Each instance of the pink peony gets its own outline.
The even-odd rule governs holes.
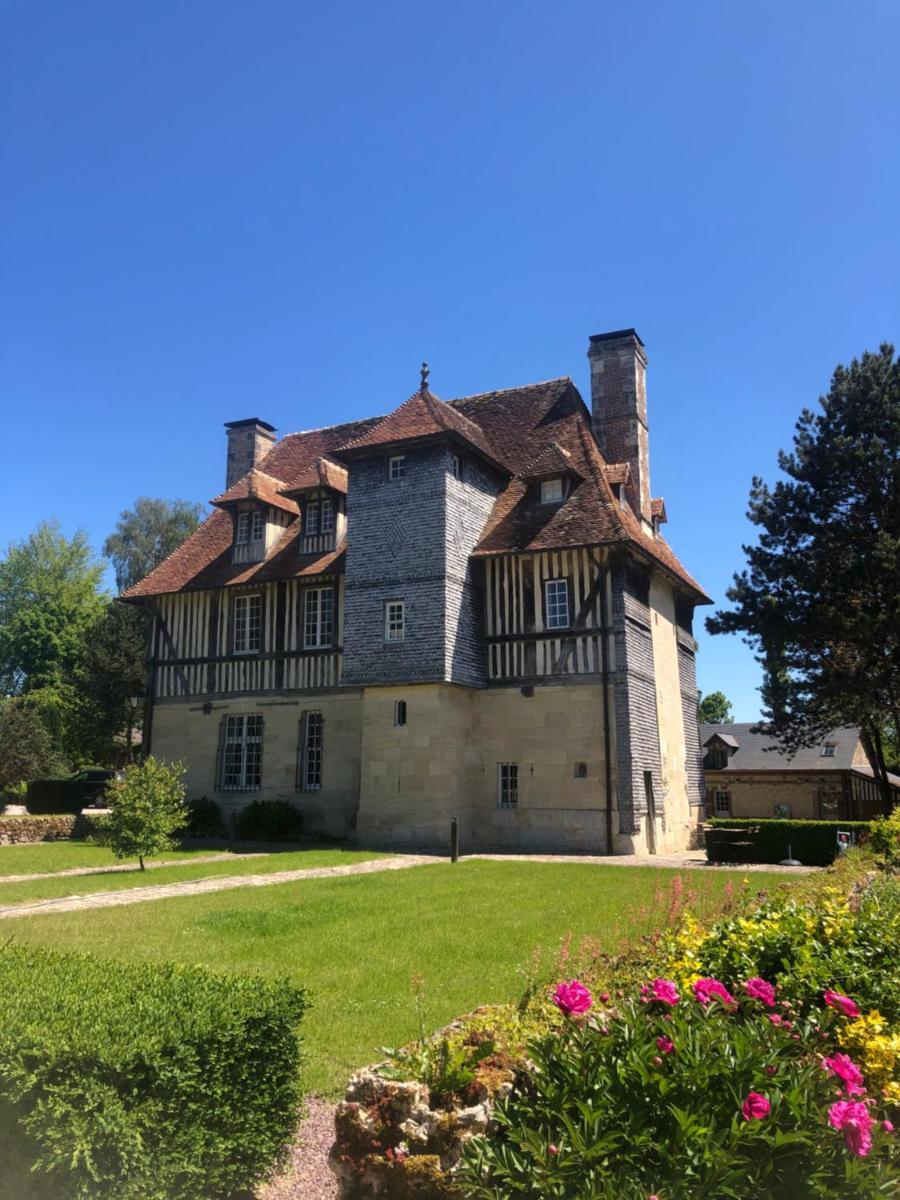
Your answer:
[[[894,1125],[890,1120],[886,1119],[881,1122],[881,1127],[884,1132],[890,1133],[894,1132]]]
[[[767,1098],[763,1095],[757,1092],[750,1092],[742,1104],[742,1114],[745,1120],[759,1120],[768,1116],[771,1110],[771,1105]]]
[[[550,1144],[548,1147],[548,1154],[555,1155],[559,1153],[558,1147],[554,1144]]]
[[[744,989],[747,995],[752,998],[759,999],[762,1003],[768,1007],[774,1007],[775,1003],[775,989],[772,984],[759,977],[753,977],[745,982]]]
[[[860,1010],[852,999],[846,996],[827,989],[824,993],[824,998],[826,1005],[833,1008],[842,1013],[846,1016],[854,1019],[860,1016]]]
[[[777,1073],[777,1066],[773,1065],[769,1065],[764,1068],[766,1075],[772,1076]]]
[[[657,1038],[656,1043],[658,1050],[663,1054],[671,1054],[674,1050],[674,1044],[671,1039],[664,1035],[662,1035]]]
[[[776,1013],[777,1014],[768,1014],[768,1018],[773,1025],[782,1025],[783,1019],[780,1015]]]
[[[677,987],[672,981],[656,977],[651,984],[642,986],[641,995],[644,1002],[658,1001],[671,1007],[675,1006],[679,1000],[679,995]]]
[[[831,1106],[828,1111],[829,1122],[837,1130],[843,1132],[846,1144],[850,1152],[862,1158],[870,1153],[872,1142],[872,1119],[866,1106],[863,1102],[839,1101]]]
[[[552,998],[555,1005],[567,1016],[585,1014],[593,1007],[593,1000],[590,992],[579,980],[573,980],[566,982],[560,982],[557,986]]]
[[[696,980],[692,986],[694,995],[698,1002],[704,1005],[710,1004],[715,996],[720,999],[725,1006],[729,1007],[735,1004],[734,998],[720,981],[710,978]]]
[[[847,1054],[838,1053],[822,1060],[822,1068],[839,1078],[843,1083],[848,1096],[865,1094],[864,1078],[861,1072]]]

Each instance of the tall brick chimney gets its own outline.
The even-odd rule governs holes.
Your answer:
[[[226,490],[230,487],[261,461],[271,448],[275,441],[275,428],[256,417],[225,423],[227,434],[227,453]]]
[[[594,434],[607,463],[629,463],[632,483],[627,486],[628,497],[634,509],[648,526],[652,524],[649,470],[649,443],[646,398],[646,373],[647,357],[643,343],[633,328],[590,336],[588,355],[591,373],[592,419]]]

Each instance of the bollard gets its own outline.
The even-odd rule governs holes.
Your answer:
[[[451,817],[450,826],[451,862],[456,863],[459,858],[459,836],[458,821],[456,817]]]

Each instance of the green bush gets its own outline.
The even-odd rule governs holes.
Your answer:
[[[246,976],[223,977],[201,968],[172,965],[135,965],[8,945],[0,953],[0,1124],[0,1196],[5,1200],[199,1200],[222,1200],[254,1185],[270,1171],[293,1134],[300,1102],[298,1027],[307,1004],[304,991],[288,984]]]
[[[900,806],[898,806],[889,817],[880,817],[873,821],[871,825],[870,844],[873,851],[882,861],[886,865],[892,867],[900,866]]]
[[[227,832],[220,807],[215,801],[205,796],[187,801],[187,826],[183,835],[190,838],[209,839],[224,838]]]
[[[833,862],[837,854],[837,833],[850,831],[857,844],[868,839],[872,823],[857,821],[827,821],[772,819],[741,819],[713,818],[706,822],[705,839],[708,862],[777,863],[786,857],[788,844],[794,858],[806,865],[828,866]]]
[[[167,763],[150,756],[141,763],[128,764],[118,779],[112,781],[107,790],[109,814],[98,823],[96,837],[99,844],[109,846],[117,858],[138,857],[141,871],[145,869],[144,859],[176,848],[176,835],[183,831],[188,820],[183,779],[185,768],[181,762]]]
[[[285,800],[258,800],[253,802],[236,815],[234,828],[236,837],[241,840],[266,842],[297,841],[302,833],[302,815],[295,807]]]

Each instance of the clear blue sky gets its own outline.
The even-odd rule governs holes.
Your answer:
[[[299,3],[295,0],[4,1],[0,4],[1,312],[4,443],[0,544],[24,536],[40,518],[59,517],[68,533],[83,526],[97,546],[139,494],[208,500],[224,482],[224,421],[258,414],[285,432],[389,410],[416,388],[420,359],[431,361],[433,389],[444,398],[571,373],[587,397],[588,334],[634,325],[649,348],[652,491],[667,498],[669,540],[717,601],[742,560],[747,492],[754,471],[771,477],[800,409],[827,388],[833,365],[898,334],[899,263],[900,7],[895,0],[632,3]],[[700,686],[732,697],[738,719],[756,718],[758,671],[744,646],[701,634]]]

